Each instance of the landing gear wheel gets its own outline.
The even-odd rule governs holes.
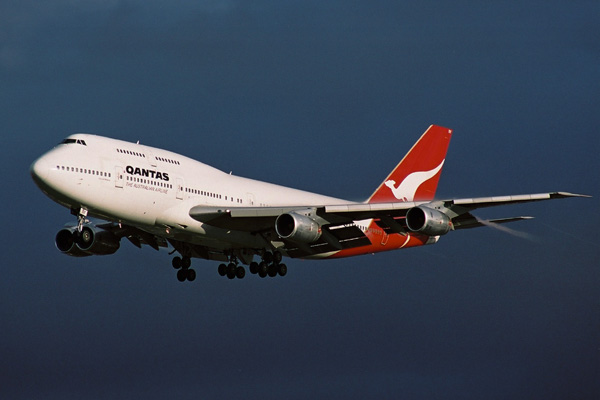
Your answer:
[[[283,277],[284,276],[287,274],[287,266],[284,264],[279,264],[278,267],[278,274]]]
[[[236,271],[237,267],[238,266],[234,263],[229,263],[227,267],[227,274],[228,276],[231,275],[235,276]]]
[[[268,263],[264,261],[259,264],[258,271],[259,275],[262,277],[266,276],[268,271]]]
[[[275,264],[279,264],[282,260],[283,256],[282,255],[279,251],[275,251],[273,254],[273,261]]]
[[[175,256],[172,261],[172,265],[174,269],[180,269],[182,266],[182,260],[179,256]]]
[[[245,276],[246,272],[244,267],[240,266],[238,266],[235,273],[237,278],[239,279],[243,279]]]
[[[191,261],[190,257],[183,257],[182,259],[181,266],[185,269],[189,268],[191,265]]]
[[[94,235],[92,230],[88,227],[83,227],[81,231],[78,236],[77,241],[81,248],[88,249],[91,245],[94,239]]]
[[[265,262],[270,263],[273,261],[273,254],[270,252],[265,252],[262,257]]]
[[[227,266],[224,264],[220,264],[218,268],[218,272],[220,276],[224,276],[227,275]]]
[[[177,277],[178,281],[183,282],[187,279],[188,274],[188,270],[183,269],[179,269],[177,273]]]
[[[275,277],[277,274],[278,270],[276,265],[273,264],[268,267],[268,276],[271,277]]]
[[[258,263],[254,262],[251,262],[249,266],[249,269],[251,274],[255,274],[258,273],[259,267]]]
[[[231,280],[235,278],[236,276],[235,270],[233,271],[228,271],[227,274],[227,278]]]
[[[187,272],[186,277],[189,282],[194,281],[196,277],[196,273],[194,269],[188,269]]]

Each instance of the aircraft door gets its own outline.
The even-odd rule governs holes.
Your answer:
[[[123,188],[124,182],[124,176],[122,167],[116,167],[115,172],[115,187],[119,188]]]
[[[176,197],[178,199],[183,200],[184,196],[184,183],[183,179],[179,178],[177,178],[176,182],[177,186]]]
[[[157,166],[156,159],[150,149],[145,149],[145,154],[147,158],[148,163],[153,167],[155,167]]]

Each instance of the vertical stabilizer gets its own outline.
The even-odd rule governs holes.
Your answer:
[[[368,199],[366,203],[374,203],[408,201],[428,201],[434,199],[435,194],[445,159],[452,133],[450,129],[434,125],[431,125],[420,138],[390,174]]]

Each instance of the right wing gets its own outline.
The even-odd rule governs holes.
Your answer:
[[[288,248],[299,248],[304,255],[362,246],[370,244],[369,238],[353,222],[372,219],[388,233],[399,233],[403,234],[413,231],[408,226],[406,220],[407,213],[412,209],[433,210],[434,215],[444,215],[449,221],[449,229],[464,229],[482,226],[488,223],[504,223],[533,218],[531,217],[515,217],[481,221],[472,215],[471,211],[480,208],[563,198],[590,196],[561,192],[492,197],[455,199],[426,202],[349,203],[338,205],[326,205],[322,206],[306,205],[279,207],[234,207],[230,208],[218,207],[196,206],[190,210],[189,215],[196,220],[214,226],[226,229],[245,231],[263,235],[285,243]],[[321,234],[318,240],[304,242],[291,236],[283,237],[276,227],[282,215],[292,215],[286,219],[292,225],[289,232],[304,229],[309,230],[312,222],[316,223]]]

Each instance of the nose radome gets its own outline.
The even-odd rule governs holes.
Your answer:
[[[32,163],[30,167],[30,172],[32,177],[36,182],[43,181],[46,179],[50,169],[50,165],[48,161],[42,156]]]

